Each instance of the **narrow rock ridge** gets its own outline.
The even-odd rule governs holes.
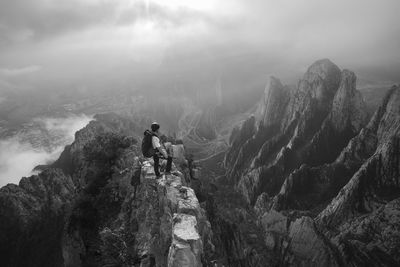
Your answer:
[[[337,254],[336,250],[329,243],[326,239],[318,230],[312,218],[306,216],[296,219],[291,218],[288,216],[274,210],[270,210],[262,215],[261,222],[265,231],[265,241],[267,246],[271,253],[275,254],[280,259],[278,265],[287,266],[344,266]]]
[[[208,264],[214,249],[210,224],[193,190],[188,185],[188,169],[183,168],[181,173],[173,163],[172,174],[159,180],[155,179],[152,163],[145,159],[142,169],[139,158],[140,152],[137,140],[124,134],[141,135],[134,131],[136,124],[115,114],[99,116],[86,127],[77,133],[74,143],[67,147],[56,164],[37,175],[22,179],[18,185],[10,184],[0,189],[0,260],[4,266],[37,266],[46,267],[63,266],[68,267],[91,266],[139,266],[143,267],[188,266],[203,266]],[[165,162],[161,160],[161,164],[164,168]]]
[[[240,162],[230,165],[235,173],[228,173],[228,177],[234,181],[237,190],[254,209],[264,229],[265,244],[268,249],[268,254],[278,259],[278,266],[399,266],[400,237],[398,226],[400,215],[400,86],[394,86],[383,99],[382,103],[369,121],[364,101],[361,94],[355,89],[356,75],[348,70],[341,71],[327,59],[315,63],[310,67],[296,89],[289,94],[289,101],[279,127],[274,132],[258,126],[249,139],[237,141],[243,147],[234,149],[246,163]],[[270,104],[264,98],[265,109],[258,107],[259,114],[255,116],[261,118]],[[275,79],[265,92],[270,95],[271,88],[283,88]],[[242,127],[233,139],[241,137],[240,132],[252,132]],[[245,153],[250,147],[258,149],[257,153]],[[277,120],[273,116],[274,125]]]
[[[342,167],[337,159],[334,163],[331,163],[340,152],[346,145],[348,140],[358,134],[362,126],[366,124],[366,108],[361,96],[360,92],[355,89],[355,84],[356,78],[353,72],[344,69],[341,76],[341,84],[334,98],[331,112],[322,125],[321,128],[313,138],[308,149],[304,155],[302,160],[306,163],[311,161],[315,165],[328,163],[328,166],[311,166],[304,164],[298,169],[294,170],[285,180],[280,191],[274,198],[273,207],[278,210],[294,208],[302,210],[307,209],[309,210],[317,207],[333,198],[347,182],[350,174],[354,173],[354,166],[350,166]],[[363,160],[368,158],[363,156],[359,164],[356,164],[358,168]],[[368,153],[370,157],[371,152]]]
[[[330,119],[336,131],[344,131],[346,127],[350,127],[354,132],[358,132],[365,125],[367,117],[366,106],[361,94],[356,88],[356,78],[355,74],[351,71],[347,70],[343,70],[341,76],[341,82],[339,88],[336,93],[333,101],[331,115]]]
[[[293,121],[301,116],[308,118],[317,115],[314,111],[321,113],[321,117],[324,117],[330,110],[332,104],[332,100],[339,86],[341,73],[340,69],[328,59],[323,59],[317,61],[310,66],[307,71],[299,82],[295,94],[291,98],[288,108],[287,114],[284,120],[284,129],[287,129]],[[306,125],[300,125],[301,132],[306,130]]]
[[[388,94],[382,105],[376,112],[366,127],[362,129],[358,135],[353,138],[343,150],[334,162],[320,166],[313,167],[305,165],[293,172],[285,181],[279,193],[274,199],[273,207],[277,210],[293,208],[298,209],[311,209],[316,207],[321,203],[325,203],[333,198],[343,188],[341,192],[351,185],[345,186],[356,172],[361,173],[362,165],[370,165],[377,161],[382,162],[382,159],[388,158],[394,155],[395,151],[387,152],[388,148],[396,148],[395,143],[400,121],[399,116],[400,113],[398,103],[400,103],[399,88],[393,88]],[[322,217],[329,217],[327,209]],[[385,157],[380,156],[384,153],[392,153]],[[339,212],[333,212],[332,213],[339,214]],[[344,210],[348,211],[347,206]]]
[[[279,79],[275,77],[271,76],[267,85],[264,92],[264,98],[260,102],[257,107],[255,114],[258,126],[260,124],[264,127],[274,126],[279,127],[285,112],[289,100],[290,88],[283,86]]]
[[[389,91],[380,107],[367,125],[353,138],[334,162],[315,167],[305,165],[293,172],[285,182],[280,192],[272,201],[263,194],[264,200],[259,199],[257,208],[264,212],[261,218],[265,231],[266,244],[273,253],[280,255],[282,265],[307,266],[397,266],[400,262],[398,252],[400,248],[400,234],[397,226],[400,219],[400,93],[400,87],[396,86]]]
[[[163,175],[161,179],[157,181],[159,191],[164,192],[163,197],[160,202],[165,204],[164,210],[170,208],[169,216],[172,216],[167,221],[171,222],[170,230],[171,242],[169,249],[167,262],[167,266],[171,267],[188,266],[198,267],[203,266],[202,261],[204,259],[203,238],[210,230],[210,225],[205,215],[193,190],[189,187],[183,185],[182,180],[182,175],[178,170],[169,175]],[[143,179],[155,179],[153,167],[150,161],[145,161],[143,165]]]
[[[264,98],[258,103],[254,124],[247,123],[243,125],[240,132],[236,134],[230,150],[228,151],[225,162],[228,170],[227,175],[236,188],[250,204],[255,204],[259,196],[265,192],[271,197],[278,194],[287,177],[304,163],[313,167],[334,161],[351,138],[355,137],[367,121],[367,115],[364,102],[360,92],[355,89],[356,78],[353,72],[346,70],[341,71],[335,64],[325,58],[312,64],[299,82],[296,90],[290,90],[277,79],[272,76],[266,88]]]
[[[340,192],[337,196],[323,212],[319,215],[318,220],[326,225],[335,226],[339,225],[344,219],[348,219],[361,213],[373,210],[383,200],[392,199],[400,196],[400,121],[400,88],[397,87],[388,92],[389,99],[381,108],[385,111],[381,116],[380,122],[377,130],[375,134],[378,141],[376,144],[376,150],[372,156],[367,160],[353,176],[349,182]],[[380,113],[379,109],[376,114]]]

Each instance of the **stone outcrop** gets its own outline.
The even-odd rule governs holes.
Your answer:
[[[356,77],[354,73],[348,70],[343,70],[341,79],[341,83],[338,90],[335,95],[332,106],[331,115],[330,113],[331,118],[330,119],[335,130],[338,131],[343,131],[347,128],[351,128],[354,132],[358,132],[365,125],[367,113],[366,112],[366,106],[364,102],[361,94],[356,88]]]
[[[265,230],[265,242],[271,253],[279,255],[279,264],[285,266],[342,266],[340,261],[335,254],[335,250],[329,245],[329,243],[323,235],[319,233],[312,218],[308,217],[302,217],[291,221],[291,219],[283,214],[274,210],[272,210],[262,215],[261,222]]]
[[[398,251],[400,242],[398,227],[399,220],[398,215],[400,152],[399,140],[400,122],[400,89],[397,85],[390,90],[369,122],[365,104],[361,94],[355,89],[356,79],[355,74],[347,70],[340,71],[334,64],[326,60],[313,63],[295,89],[288,94],[288,104],[279,117],[268,117],[269,97],[285,101],[266,90],[266,97],[261,102],[265,107],[258,106],[254,118],[250,118],[232,137],[232,146],[225,159],[225,165],[228,169],[227,178],[253,207],[264,230],[264,242],[269,254],[273,256],[272,265],[293,266],[397,266],[400,260],[394,251]],[[283,90],[281,84],[274,80],[272,88]],[[272,105],[276,111],[278,104]],[[267,129],[273,124],[275,129]],[[263,118],[271,121],[270,125]]]
[[[319,216],[318,220],[329,226],[335,226],[340,225],[343,220],[366,211],[371,211],[383,201],[392,199],[400,196],[400,128],[400,88],[396,87],[389,91],[384,103],[379,109],[369,126],[377,125],[374,121],[380,117],[378,126],[375,132],[376,140],[376,149],[372,156],[361,166],[338,195],[324,211]]]
[[[400,250],[400,236],[398,228],[400,217],[400,199],[398,198],[378,208],[366,215],[355,218],[339,228],[335,235],[331,237],[331,241],[338,249],[341,255],[349,265],[358,266],[363,266],[367,265],[374,266],[395,266],[399,265],[400,259],[398,251]]]
[[[334,162],[315,167],[304,165],[289,176],[271,205],[272,209],[264,214],[261,220],[265,229],[266,242],[269,248],[279,255],[283,255],[283,261],[289,265],[296,265],[318,266],[317,261],[324,266],[395,266],[399,264],[399,258],[396,252],[400,247],[400,235],[396,226],[399,222],[400,178],[400,148],[399,144],[400,126],[400,87],[393,87],[389,92],[367,126],[356,136],[349,143]],[[303,217],[306,211],[316,218]],[[295,212],[290,209],[300,210]]]
[[[231,148],[225,155],[226,176],[208,177],[213,170],[193,171],[198,162],[181,158],[173,168],[172,173],[156,180],[151,160],[141,158],[139,143],[143,127],[127,118],[112,114],[100,115],[86,127],[76,134],[74,143],[68,146],[57,161],[38,175],[22,179],[19,185],[8,185],[0,189],[0,262],[5,266],[161,266],[244,266],[248,267],[273,266],[400,266],[400,233],[398,225],[400,218],[400,86],[392,87],[368,123],[362,96],[355,88],[356,76],[349,70],[341,70],[329,60],[320,60],[311,66],[294,90],[272,77],[255,109],[255,113],[233,132],[230,140]],[[216,168],[215,157],[200,162]],[[179,145],[179,152],[183,155],[183,145]]]
[[[349,181],[356,172],[360,172],[360,167],[364,164],[371,164],[378,159],[382,157],[381,150],[385,151],[390,154],[382,158],[391,160],[396,158],[395,153],[396,147],[395,142],[398,120],[395,114],[398,114],[396,103],[397,99],[397,90],[393,89],[388,95],[368,125],[355,137],[351,140],[334,162],[320,166],[312,167],[305,165],[292,173],[286,180],[282,187],[280,192],[274,199],[274,208],[279,210],[291,208],[300,209],[312,209],[332,199]],[[397,163],[389,163],[395,166]],[[379,143],[383,144],[379,148]]]
[[[211,228],[204,211],[201,207],[193,190],[186,183],[189,179],[185,175],[191,172],[186,170],[180,172],[174,165],[172,174],[159,180],[155,179],[151,161],[140,159],[140,149],[134,137],[124,136],[128,132],[134,135],[136,124],[123,117],[104,114],[77,133],[74,143],[67,147],[58,161],[39,175],[22,179],[19,185],[7,185],[0,190],[0,260],[4,266],[170,266],[203,266],[209,264],[207,254],[213,251]],[[138,179],[141,183],[132,183],[133,179]],[[135,171],[141,165],[141,172]]]
[[[204,212],[199,203],[194,191],[189,187],[183,185],[182,176],[180,172],[176,171],[171,175],[165,176],[157,182],[158,186],[158,190],[165,193],[159,193],[159,203],[164,203],[161,209],[164,213],[160,228],[163,229],[170,229],[170,243],[167,261],[164,265],[161,261],[156,261],[156,266],[203,266],[204,258],[204,254],[203,243],[210,244],[211,232],[210,226]],[[155,179],[152,165],[148,162],[144,162],[143,173],[144,179]]]
[[[98,136],[108,133],[113,133],[129,137],[131,139],[139,140],[142,136],[144,127],[140,124],[133,121],[129,118],[112,113],[105,114],[101,114],[95,115],[93,120],[84,128],[76,132],[74,142],[70,145],[66,146],[60,156],[52,166],[54,168],[61,168],[65,173],[72,174],[85,162],[83,152],[84,147],[92,140],[93,140]]]
[[[340,71],[338,67],[328,60],[321,60],[314,63],[299,82],[295,91],[283,86],[277,78],[272,78],[266,89],[264,98],[258,105],[254,122],[249,121],[243,124],[241,131],[233,137],[232,148],[227,154],[225,162],[228,172],[228,176],[240,192],[244,195],[248,202],[254,204],[260,194],[264,192],[272,196],[278,193],[285,180],[292,172],[303,164],[315,166],[334,161],[351,138],[355,136],[366,123],[366,109],[361,95],[355,88],[355,74],[347,70]],[[235,157],[236,161],[230,159]]]
[[[40,174],[27,178],[22,178],[18,186],[13,184],[6,185],[0,189],[0,256],[2,266],[61,266],[63,261],[63,256],[60,247],[60,237],[65,229],[65,224],[68,220],[69,211],[75,195],[75,186],[70,177],[65,175],[59,170],[46,170]]]
[[[280,122],[282,121],[285,110],[289,100],[290,92],[290,88],[283,86],[280,80],[272,76],[271,75],[269,82],[268,81],[264,93],[264,97],[257,106],[255,114],[257,121],[257,125],[262,125],[262,127],[275,126],[279,126]]]

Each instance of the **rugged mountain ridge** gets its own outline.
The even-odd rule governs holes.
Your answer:
[[[264,213],[261,220],[265,230],[267,243],[272,251],[281,256],[281,263],[285,265],[332,266],[397,266],[400,261],[398,254],[400,247],[400,233],[397,227],[400,221],[399,155],[400,113],[400,87],[396,86],[391,89],[369,123],[357,136],[353,138],[334,162],[316,167],[304,165],[289,176],[282,187],[280,192],[271,203],[272,207]],[[318,204],[323,208],[309,212]]]
[[[360,94],[355,88],[355,74],[347,70],[341,71],[338,67],[328,60],[321,60],[314,63],[307,71],[295,90],[289,90],[273,78],[267,87],[265,98],[260,103],[256,117],[260,118],[259,113],[265,114],[262,119],[256,119],[250,118],[241,128],[241,133],[232,141],[232,149],[228,151],[225,161],[226,167],[229,171],[227,175],[245,197],[249,203],[255,203],[259,195],[263,192],[274,196],[278,192],[286,177],[294,170],[304,163],[316,166],[334,160],[349,140],[357,134],[366,121],[365,105]],[[267,114],[280,114],[276,119]],[[280,94],[268,92],[280,91]],[[231,158],[237,159],[234,163]],[[247,136],[252,136],[245,140]]]
[[[138,140],[144,127],[139,122],[114,114],[102,114],[76,134],[74,143],[68,146],[56,162],[39,175],[22,179],[19,186],[9,185],[0,189],[0,263],[7,266],[258,266],[399,266],[400,232],[398,227],[400,220],[400,86],[394,86],[388,93],[368,124],[363,99],[355,87],[356,76],[349,70],[341,70],[329,60],[320,60],[311,66],[296,88],[283,85],[277,78],[271,78],[253,116],[243,123],[242,127],[233,131],[230,140],[231,147],[225,156],[225,164],[228,168],[227,174],[213,179],[210,169],[191,169],[197,162],[182,162],[169,178],[155,181],[150,161],[142,161],[141,183],[135,192],[130,181],[140,165]],[[214,163],[201,161],[217,168]],[[207,161],[217,161],[214,157]]]
[[[253,208],[264,230],[264,243],[270,256],[268,264],[273,266],[399,266],[400,234],[398,227],[400,220],[399,200],[400,154],[399,138],[400,130],[400,86],[394,86],[390,89],[377,110],[368,123],[365,106],[361,94],[355,89],[356,77],[350,70],[339,71],[330,61],[322,60],[313,64],[295,89],[286,94],[285,89],[277,81],[270,82],[265,99],[260,102],[254,117],[250,117],[232,136],[232,147],[224,158],[228,171],[226,178]],[[289,104],[278,120],[272,116],[265,116],[272,100]],[[279,95],[268,93],[271,86],[284,92]],[[234,158],[246,159],[245,163],[239,160],[235,162]],[[247,153],[250,147],[258,152]],[[270,119],[273,123],[268,123],[263,117]]]
[[[63,258],[60,241],[75,194],[75,186],[71,178],[62,173],[60,170],[46,170],[39,175],[21,179],[19,186],[10,184],[0,189],[0,235],[1,239],[0,244],[0,254],[2,266],[60,266]]]
[[[351,140],[334,162],[320,166],[312,167],[308,165],[304,165],[289,176],[282,187],[280,193],[274,198],[274,208],[279,210],[291,208],[302,209],[308,209],[312,207],[314,203],[319,203],[327,200],[328,196],[332,197],[332,191],[335,194],[348,182],[351,177],[362,165],[366,161],[370,159],[380,146],[379,143],[385,144],[396,135],[396,128],[398,123],[395,118],[398,113],[396,109],[397,88],[393,87],[384,99],[382,104],[371,119],[367,126],[361,130],[359,134]],[[310,203],[305,203],[301,204],[302,196],[306,191],[309,195],[311,191],[314,195],[314,199],[309,199]],[[392,149],[396,150],[395,146],[389,145]]]
[[[75,142],[67,147],[56,163],[40,174],[22,179],[19,185],[10,184],[0,189],[0,262],[5,266],[181,266],[201,266],[209,262],[207,255],[213,251],[209,222],[193,191],[188,185],[190,171],[185,166],[183,174],[174,167],[172,175],[157,181],[150,162],[146,161],[139,162],[140,149],[134,136],[141,134],[135,130],[142,129],[135,122],[115,114],[105,114],[98,116],[83,129],[77,132]],[[141,181],[136,189],[131,185],[132,177]]]

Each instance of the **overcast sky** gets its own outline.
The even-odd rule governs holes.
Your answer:
[[[132,79],[158,82],[165,76],[178,78],[187,77],[197,79],[203,75],[223,75],[225,80],[237,73],[266,75],[272,74],[290,80],[299,77],[312,62],[321,58],[329,58],[341,67],[351,69],[364,79],[399,82],[400,78],[400,1],[395,0],[208,0],[7,0],[0,0],[0,88],[35,88],[67,84],[75,86],[99,86],[103,84],[111,85],[118,82],[125,86],[130,85]]]

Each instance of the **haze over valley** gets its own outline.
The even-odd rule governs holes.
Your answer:
[[[69,0],[5,0],[0,3],[0,265],[8,267],[92,267],[96,266],[149,267],[167,267],[356,266],[400,266],[400,58],[400,2],[396,0],[252,0]],[[162,145],[157,149],[157,136]]]

